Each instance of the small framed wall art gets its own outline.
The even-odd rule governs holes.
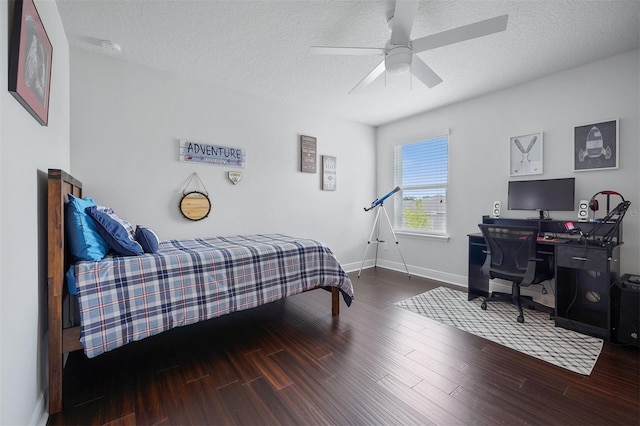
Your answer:
[[[307,173],[316,173],[317,169],[317,140],[315,137],[300,135],[300,171]]]
[[[335,156],[331,156],[323,155],[322,158],[323,171],[322,180],[322,190],[329,191],[336,191],[336,180],[337,164],[337,160]]]
[[[52,59],[52,46],[36,8],[33,0],[17,0],[15,4],[14,19],[11,40],[8,76],[9,74],[9,91],[30,114],[43,126],[48,126],[48,120]]]
[[[618,131],[619,121],[616,119],[588,124],[580,125],[574,127],[574,171],[583,171],[609,169],[617,169],[619,158],[619,142]]]
[[[514,137],[510,137],[510,176],[543,174],[543,132],[537,132]]]

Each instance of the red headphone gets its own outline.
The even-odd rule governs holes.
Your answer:
[[[607,214],[609,213],[610,207],[610,196],[613,195],[619,196],[623,202],[625,201],[624,197],[620,193],[610,190],[603,190],[593,195],[589,202],[589,207],[593,212],[599,210],[599,203],[596,197],[601,194],[606,195],[607,199]]]

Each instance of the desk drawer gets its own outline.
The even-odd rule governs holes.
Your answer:
[[[556,263],[558,267],[566,267],[570,268],[604,272],[608,271],[609,256],[607,248],[603,248],[584,246],[578,246],[565,245],[557,247]]]

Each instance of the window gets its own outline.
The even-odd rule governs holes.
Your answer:
[[[447,195],[448,173],[448,134],[442,134],[421,142],[397,145],[395,148],[394,161],[395,185],[401,187],[401,202],[394,202],[394,227],[396,231],[445,236],[447,232]]]

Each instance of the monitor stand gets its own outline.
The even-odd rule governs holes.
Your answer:
[[[539,217],[531,217],[526,219],[529,220],[553,220],[547,215],[545,215],[545,211],[543,210],[539,210]]]

